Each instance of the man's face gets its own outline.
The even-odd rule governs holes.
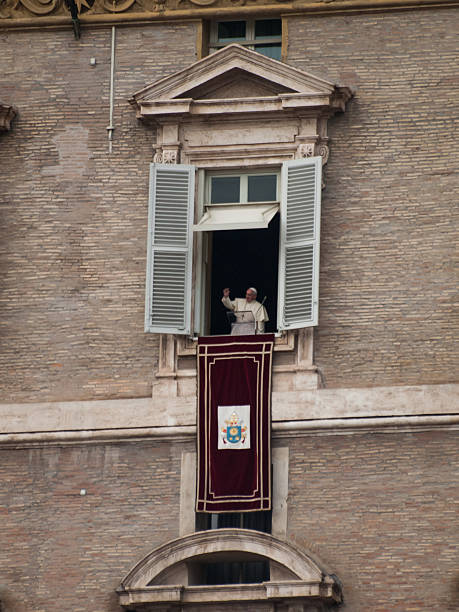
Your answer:
[[[246,292],[246,298],[247,302],[251,302],[255,300],[256,299],[256,295],[254,292],[249,289]]]

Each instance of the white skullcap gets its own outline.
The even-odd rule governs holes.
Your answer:
[[[249,287],[248,290],[249,291],[253,292],[256,296],[257,294],[258,293],[256,288],[252,287]]]

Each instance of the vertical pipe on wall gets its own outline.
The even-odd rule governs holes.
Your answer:
[[[112,153],[113,132],[114,130],[113,120],[114,98],[114,85],[115,63],[115,33],[116,29],[115,26],[112,26],[111,49],[111,57],[110,80],[110,101],[109,122],[109,126],[107,127],[109,143],[109,153]]]

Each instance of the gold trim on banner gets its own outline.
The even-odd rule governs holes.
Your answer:
[[[252,352],[248,355],[237,355],[231,354],[231,359],[252,359],[257,368],[256,407],[257,414],[262,414],[263,404],[263,395],[260,399],[260,379],[262,380],[260,373],[260,364],[259,359],[255,359],[254,352]],[[213,489],[210,471],[210,459],[205,469],[209,471],[209,484],[208,493],[212,495],[213,499],[212,503],[227,503],[228,499],[233,499],[235,495],[221,496],[217,496]],[[258,479],[259,473],[263,476],[261,467],[262,461],[262,454],[258,453],[259,470],[257,472],[256,486],[251,495],[240,495],[241,499],[247,498],[247,500],[253,499],[259,491],[263,491],[263,482],[260,483]],[[208,363],[208,378],[210,382],[212,378],[212,366],[218,361],[223,359],[227,360],[229,358],[220,354],[216,354],[209,357],[213,360],[212,363]],[[258,427],[256,433],[256,445],[257,453],[261,446],[262,426],[262,420],[258,417]],[[212,405],[212,394],[210,390],[208,397],[208,406]],[[209,410],[209,432],[211,428],[212,415]],[[263,372],[264,350],[262,354],[262,370]],[[211,441],[209,433],[208,444],[208,448],[210,448]]]
[[[229,342],[198,345],[197,357],[204,360],[202,370],[205,374],[204,383],[205,413],[211,417],[209,411],[212,400],[210,385],[212,377],[212,367],[217,361],[230,359],[252,359],[256,367],[257,373],[257,385],[255,409],[259,417],[263,412],[264,395],[260,391],[265,374],[265,357],[272,359],[274,341],[260,341],[261,349],[255,350],[250,349],[249,353],[244,353],[236,351],[209,353],[209,348],[239,346],[245,342],[236,339]],[[207,442],[204,449],[204,466],[202,472],[198,472],[196,507],[196,512],[208,512],[208,504],[211,504],[212,512],[217,513],[221,512],[215,506],[228,503],[227,496],[214,497],[211,502],[206,496],[210,495],[215,496],[212,486],[211,477],[209,449],[211,444],[210,434],[211,428],[211,419],[206,417],[204,421],[204,436]],[[271,500],[272,490],[271,470],[268,470],[267,493],[263,481],[262,454],[258,453],[258,459],[259,467],[256,485],[251,495],[240,495],[240,502],[253,500],[262,503]],[[262,418],[258,418],[258,426],[256,432],[256,448],[261,449],[263,430]],[[272,371],[270,366],[268,374],[268,408],[269,418],[271,421],[271,401]],[[199,495],[200,488],[199,481],[201,477],[204,482],[205,499],[201,499]],[[200,445],[198,442],[197,447],[197,466],[201,466]],[[271,434],[267,439],[269,457],[271,457]],[[197,418],[197,435],[200,439],[200,419]],[[198,367],[198,390],[201,384],[200,379],[201,367]],[[260,507],[255,510],[242,510],[246,512],[259,511]]]

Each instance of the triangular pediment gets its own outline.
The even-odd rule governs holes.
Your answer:
[[[294,90],[283,85],[255,75],[239,68],[232,68],[232,69],[185,92],[177,98],[191,98],[195,100],[258,97],[275,96],[282,93],[294,93]]]
[[[273,96],[284,94],[330,95],[336,90],[334,84],[298,69],[250,50],[240,45],[232,44],[212,54],[182,70],[151,84],[134,94],[132,102],[137,104],[178,99],[198,99],[247,98]]]

